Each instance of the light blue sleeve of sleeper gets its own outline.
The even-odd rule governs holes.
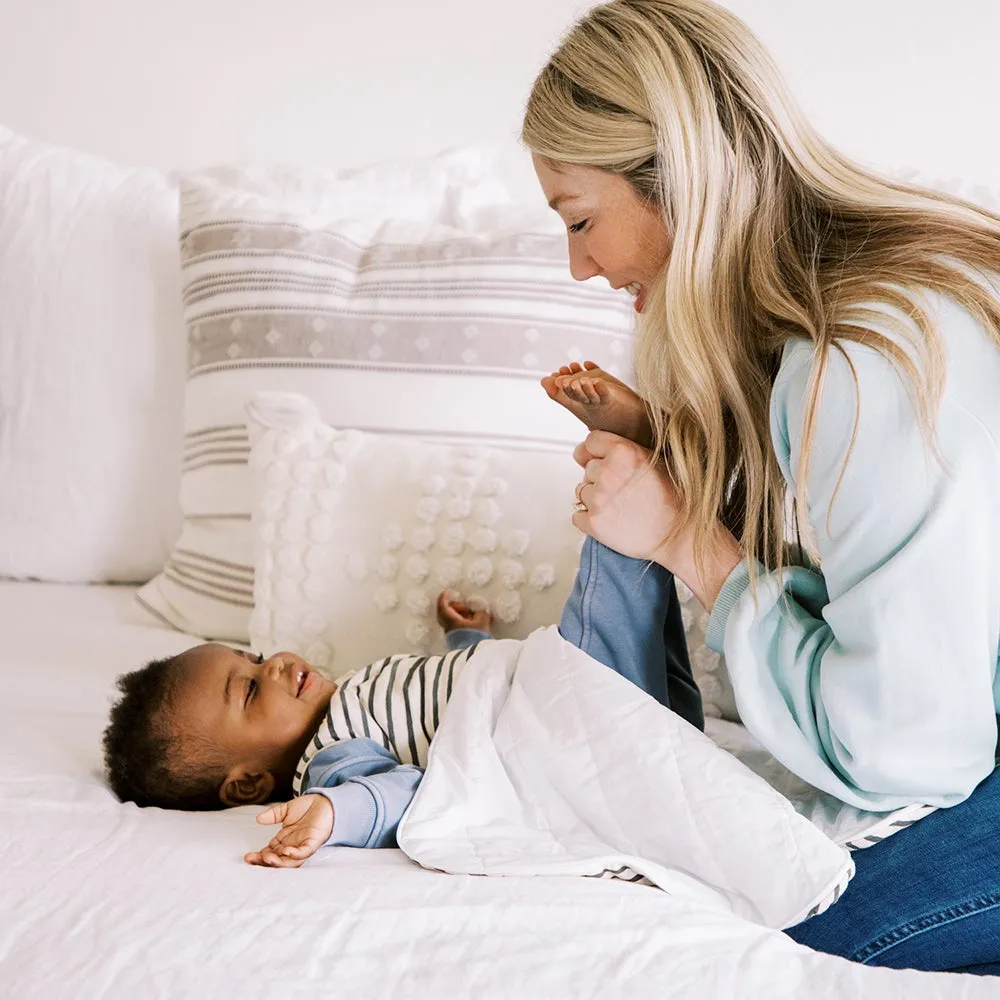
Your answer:
[[[340,741],[319,751],[312,759],[307,768],[305,784],[306,792],[324,795],[332,804],[334,811],[334,826],[327,845],[369,848],[396,847],[396,828],[415,794],[423,773],[421,768],[402,764],[381,745],[369,739],[360,738]]]

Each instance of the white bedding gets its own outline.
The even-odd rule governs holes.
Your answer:
[[[251,808],[204,816],[120,806],[100,780],[98,743],[114,675],[154,656],[170,654],[191,644],[185,638],[150,625],[133,605],[131,589],[0,583],[0,994],[21,998],[277,998],[331,995],[349,997],[563,998],[599,997],[882,998],[990,997],[998,992],[992,980],[871,969],[801,949],[778,932],[653,888],[616,881],[555,876],[491,878],[438,874],[419,868],[397,851],[329,850],[298,871],[252,869],[241,861],[243,852],[264,842]]]

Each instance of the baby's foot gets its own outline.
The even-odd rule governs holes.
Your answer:
[[[446,590],[440,593],[437,602],[437,619],[446,634],[460,628],[475,629],[489,633],[493,619],[491,614],[485,609],[475,607],[461,600],[454,592]]]
[[[574,362],[543,378],[541,384],[549,396],[579,418],[591,430],[597,429],[612,432],[648,448],[653,445],[653,431],[645,405],[640,397],[622,381],[604,371],[592,362],[586,361],[582,366]]]

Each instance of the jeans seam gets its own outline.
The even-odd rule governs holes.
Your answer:
[[[1000,891],[975,897],[933,913],[927,914],[897,927],[873,940],[849,956],[851,960],[868,965],[872,960],[913,937],[943,926],[1000,906]]]
[[[596,589],[598,575],[596,565],[598,546],[593,541],[589,547],[588,574],[581,601],[581,637],[580,648],[584,650],[589,649],[592,628],[591,621],[592,617],[591,608],[594,593]]]

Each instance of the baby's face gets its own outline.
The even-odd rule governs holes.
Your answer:
[[[290,653],[277,653],[266,660],[214,643],[196,647],[182,655],[181,674],[172,707],[173,724],[185,733],[207,741],[232,764],[244,765],[249,771],[268,771],[279,780],[289,780],[302,753],[323,719],[336,685],[311,668],[302,658]]]

